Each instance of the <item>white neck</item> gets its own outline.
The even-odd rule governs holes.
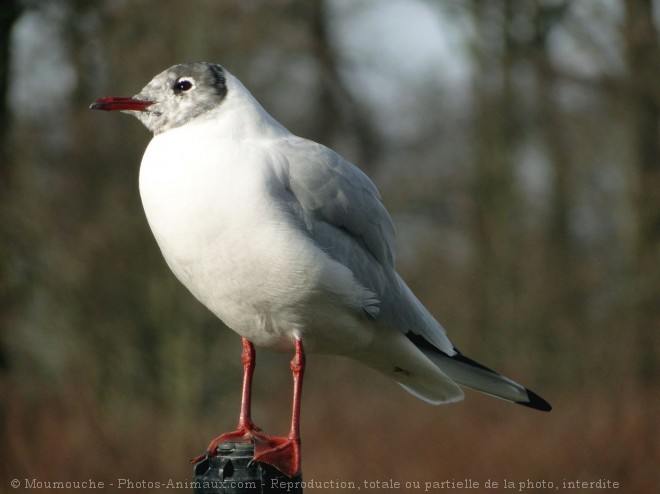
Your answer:
[[[230,74],[226,72],[227,95],[225,99],[217,108],[179,128],[203,126],[219,138],[237,140],[265,139],[286,137],[292,134],[272,117],[265,110],[239,80]]]

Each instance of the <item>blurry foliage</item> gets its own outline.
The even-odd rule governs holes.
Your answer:
[[[0,90],[4,92],[0,109],[0,283],[2,302],[0,345],[0,492],[11,478],[37,476],[44,479],[189,477],[186,459],[199,453],[214,434],[235,425],[240,383],[240,342],[178,284],[163,261],[142,214],[137,186],[138,162],[150,136],[133,118],[87,112],[87,105],[101,95],[134,95],[155,74],[182,60],[218,61],[243,80],[267,109],[295,133],[326,143],[369,172],[379,186],[399,231],[399,270],[464,352],[534,388],[556,406],[549,417],[469,394],[467,402],[438,410],[418,402],[370,371],[337,358],[311,356],[303,418],[307,472],[317,478],[373,478],[396,469],[387,453],[389,447],[426,459],[401,478],[415,480],[444,463],[442,476],[608,477],[626,483],[626,492],[649,492],[658,458],[658,330],[660,326],[660,56],[656,1],[640,0],[612,3],[520,0],[425,2],[435,15],[464,28],[463,44],[471,83],[461,89],[403,73],[397,99],[374,105],[351,76],[356,68],[336,25],[378,2],[262,1],[76,0],[34,1],[6,2],[0,8]],[[259,352],[255,404],[257,421],[267,429],[285,430],[290,384],[285,357]],[[367,472],[356,470],[343,448],[355,433],[370,438],[361,456],[375,460]],[[371,441],[390,441],[376,452]],[[467,468],[476,457],[481,471]]]

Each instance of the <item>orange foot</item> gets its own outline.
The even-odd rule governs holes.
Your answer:
[[[295,477],[300,474],[301,468],[301,455],[300,440],[288,437],[271,437],[261,434],[253,436],[254,450],[254,461],[265,463],[274,467],[290,478]]]
[[[190,463],[195,464],[204,459],[216,455],[218,446],[224,442],[245,442],[252,441],[254,445],[254,451],[253,460],[271,465],[289,477],[292,478],[300,474],[301,466],[300,440],[286,437],[271,436],[261,433],[259,428],[252,426],[241,427],[235,431],[222,434],[214,439],[209,445],[206,453],[190,460]]]
[[[211,457],[217,454],[217,449],[218,445],[224,442],[247,442],[251,440],[256,436],[264,436],[260,433],[260,429],[252,424],[238,426],[240,427],[235,431],[224,433],[212,440],[207,449],[207,453],[194,458],[190,460],[191,465],[197,463],[207,457]]]

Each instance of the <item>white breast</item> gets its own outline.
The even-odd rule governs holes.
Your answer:
[[[155,137],[145,152],[140,171],[140,189],[144,208],[150,225],[167,263],[180,281],[205,305],[230,327],[256,344],[277,347],[287,347],[292,336],[305,329],[306,310],[313,310],[313,299],[319,295],[320,280],[327,277],[329,259],[303,235],[281,209],[273,206],[273,166],[260,145],[214,140],[212,146],[205,146],[197,129],[186,126]],[[326,296],[323,303],[331,303]]]

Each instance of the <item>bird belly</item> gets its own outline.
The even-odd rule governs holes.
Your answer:
[[[309,350],[321,349],[331,353],[341,353],[348,341],[363,347],[372,334],[361,330],[360,298],[365,296],[348,269],[334,262],[303,233],[286,213],[269,199],[268,183],[258,165],[251,169],[219,166],[208,168],[203,160],[187,155],[184,168],[171,151],[160,149],[155,156],[149,147],[143,160],[140,176],[140,190],[147,219],[169,267],[190,292],[228,326],[257,345],[283,350],[289,350],[294,337],[303,337]]]

